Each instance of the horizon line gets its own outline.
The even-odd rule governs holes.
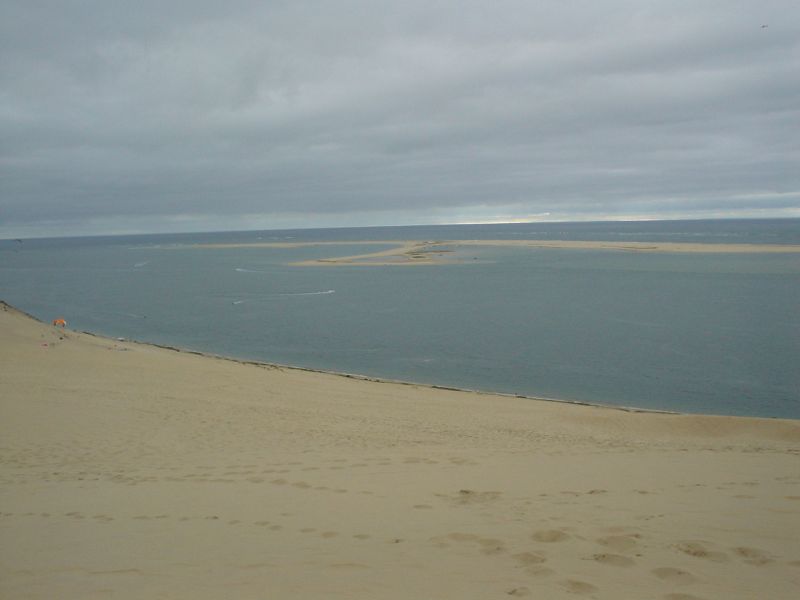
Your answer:
[[[144,231],[124,233],[98,233],[56,236],[0,237],[0,242],[33,240],[144,236],[159,235],[189,235],[213,233],[232,233],[333,230],[417,227],[444,227],[494,225],[543,225],[609,223],[645,223],[668,222],[729,221],[771,221],[800,220],[800,216],[742,217],[731,216],[727,217],[699,217],[665,218],[638,217],[632,218],[588,219],[520,220],[498,221],[471,221],[436,223],[413,223],[397,225],[374,225],[287,227],[272,229],[220,229],[216,230],[202,229],[187,231],[178,231],[164,232]]]

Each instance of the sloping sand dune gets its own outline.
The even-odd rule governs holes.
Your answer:
[[[712,599],[795,598],[800,585],[800,421],[641,413],[369,381],[219,359],[51,328],[2,304],[0,320],[0,598],[263,598],[466,599],[511,597],[693,600]]]

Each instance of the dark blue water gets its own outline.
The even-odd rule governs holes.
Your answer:
[[[340,229],[0,241],[0,297],[46,321],[63,314],[74,328],[257,360],[459,387],[638,407],[694,412],[800,418],[800,320],[800,254],[640,254],[627,252],[506,248],[462,248],[462,264],[409,267],[292,267],[290,261],[382,249],[362,246],[206,249],[190,247],[194,243],[270,241],[345,241],[407,239],[568,239],[729,243],[800,243],[800,221],[787,220],[501,225]]]

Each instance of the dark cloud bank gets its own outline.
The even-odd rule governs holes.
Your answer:
[[[715,216],[800,216],[800,7],[795,0],[750,2],[661,1],[522,2],[120,2],[108,1],[2,2],[0,15],[0,236],[480,221]]]

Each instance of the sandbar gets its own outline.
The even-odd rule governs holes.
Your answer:
[[[396,599],[419,598],[651,598],[661,600],[795,598],[800,580],[800,421],[638,412],[392,383],[221,358],[52,327],[0,303],[0,598],[307,598]]]
[[[727,244],[705,243],[633,242],[546,240],[408,240],[402,241],[376,240],[352,242],[339,241],[333,242],[264,242],[242,243],[196,244],[194,248],[271,248],[334,247],[340,245],[389,245],[388,249],[354,255],[329,257],[288,263],[295,266],[399,266],[448,264],[459,262],[472,262],[454,257],[448,254],[460,248],[477,247],[510,247],[536,249],[559,249],[616,251],[642,253],[691,253],[714,254],[800,254],[800,245],[778,244]]]

